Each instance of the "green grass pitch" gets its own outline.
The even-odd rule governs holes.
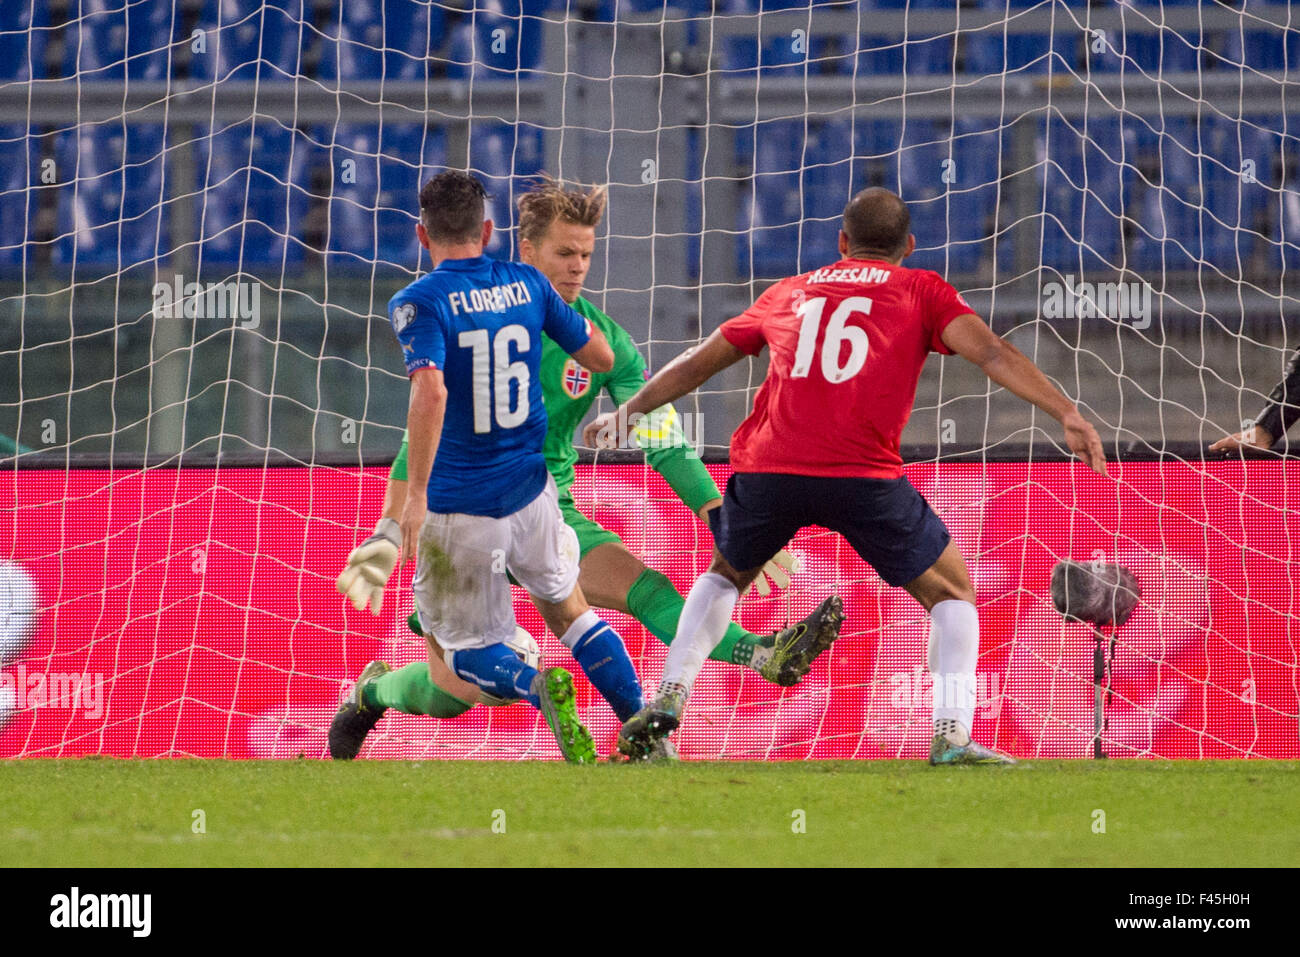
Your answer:
[[[0,762],[0,866],[467,866],[625,865],[1016,866],[1296,866],[1300,859],[1300,762],[1032,761],[1013,768],[932,768],[919,761],[756,763],[684,762],[678,765],[573,767],[557,763],[377,762],[39,759]]]

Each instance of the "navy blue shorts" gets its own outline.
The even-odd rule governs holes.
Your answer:
[[[816,524],[841,534],[849,544],[891,586],[907,584],[932,566],[951,540],[944,523],[906,478],[888,479],[825,477],[770,473],[733,473],[728,481],[722,506],[708,514],[716,545],[723,556],[738,572],[762,566],[787,544],[801,528]]]

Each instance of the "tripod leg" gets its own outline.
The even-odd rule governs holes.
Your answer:
[[[1094,707],[1094,730],[1092,754],[1093,759],[1103,759],[1107,757],[1102,748],[1102,743],[1101,739],[1104,726],[1103,710],[1104,706],[1105,658],[1103,647],[1103,637],[1100,631],[1094,628],[1094,688],[1095,692]]]

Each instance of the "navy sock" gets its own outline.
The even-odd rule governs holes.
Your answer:
[[[526,701],[536,708],[540,708],[540,699],[529,690],[538,671],[522,661],[510,647],[501,642],[483,648],[457,649],[447,654],[448,664],[456,675],[494,695],[505,699],[518,698]]]

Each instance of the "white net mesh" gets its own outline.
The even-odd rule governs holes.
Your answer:
[[[1286,461],[1203,464],[1200,450],[1257,415],[1294,350],[1297,144],[1287,94],[1300,43],[1285,3],[1238,10],[1187,3],[878,3],[422,0],[49,0],[0,10],[0,359],[0,439],[24,454],[4,460],[2,553],[13,584],[4,640],[5,754],[317,754],[339,690],[369,657],[418,658],[395,611],[376,622],[343,609],[330,582],[348,549],[378,516],[384,469],[358,470],[396,452],[407,390],[384,304],[423,268],[413,233],[418,183],[445,166],[475,170],[491,193],[495,256],[514,256],[514,200],[539,171],[611,188],[588,294],[630,332],[654,369],[746,306],[768,281],[834,261],[842,205],[861,186],[885,185],[909,202],[918,249],[909,265],[936,270],[1081,404],[1123,466],[1109,485],[1058,462],[1060,429],[958,359],[931,357],[904,440],[918,466],[908,472],[949,524],[976,574],[983,628],[981,733],[1025,754],[1084,754],[1092,733],[1091,643],[1084,629],[1062,625],[1044,596],[1054,561],[1102,556],[1132,564],[1149,590],[1118,648],[1110,747],[1116,754],[1293,755],[1298,693],[1291,507],[1295,472]],[[742,606],[740,621],[759,631],[803,614],[831,587],[847,597],[846,635],[801,689],[780,693],[740,670],[710,664],[682,743],[687,754],[783,757],[918,754],[927,732],[923,617],[830,535],[805,532],[808,569],[784,597]],[[685,589],[707,555],[708,535],[642,467],[601,461],[579,475],[578,500]],[[529,713],[477,711],[452,723],[393,718],[376,754],[551,754]],[[702,420],[705,450],[720,456],[762,377],[762,364],[743,364],[678,405]],[[648,685],[657,680],[663,647],[629,619],[617,619]],[[608,710],[586,702],[591,721],[610,736]]]

